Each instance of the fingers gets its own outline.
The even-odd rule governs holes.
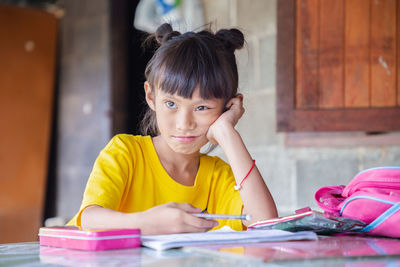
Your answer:
[[[233,101],[237,100],[235,98],[231,98],[226,104],[226,106],[225,106],[227,110],[231,109],[231,108],[234,104],[235,102]]]
[[[243,94],[239,93],[234,97],[240,99],[242,102],[244,97]]]
[[[187,224],[194,226],[198,228],[212,228],[218,226],[219,222],[215,220],[202,218],[193,216],[194,215],[186,214],[189,215],[184,217],[184,222]]]
[[[173,209],[169,211],[174,222],[172,231],[177,233],[182,232],[204,232],[209,230],[217,226],[218,222],[215,220],[210,220],[193,216],[192,213],[200,213],[201,209],[194,207],[187,203],[175,203],[171,202],[166,205]]]
[[[178,208],[186,212],[183,219],[186,224],[199,228],[203,228],[210,229],[218,225],[218,222],[215,220],[206,219],[193,216],[189,213],[200,213],[202,209],[193,206],[187,203],[175,203],[177,208]]]
[[[215,227],[219,224],[216,220],[212,220],[201,218],[196,217],[189,214],[185,214],[187,215],[184,218],[183,231],[186,232],[204,232],[210,230]]]
[[[227,101],[226,108],[229,109],[236,107],[239,107],[244,110],[243,105],[243,95],[241,94],[236,95],[233,99],[232,97],[228,102]]]
[[[232,112],[232,124],[235,125],[236,125],[238,121],[243,115],[245,111],[244,107],[243,106],[243,95],[239,94],[237,96],[229,100],[226,106],[228,110]]]
[[[193,206],[187,203],[173,203],[174,207],[175,207],[184,211],[188,213],[200,213],[201,211],[201,209]]]

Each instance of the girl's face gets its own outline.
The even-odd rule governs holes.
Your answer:
[[[198,87],[194,92],[191,99],[181,97],[176,94],[172,95],[162,91],[163,90],[156,89],[154,94],[151,94],[151,90],[148,83],[145,87],[147,101],[152,109],[156,112],[158,127],[161,135],[171,149],[178,153],[187,154],[198,153],[201,147],[205,145],[208,141],[206,135],[208,130],[212,123],[216,121],[223,111],[224,100],[215,98],[209,99],[203,99],[200,96]]]

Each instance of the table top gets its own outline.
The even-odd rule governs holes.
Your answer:
[[[43,265],[66,266],[116,266],[194,266],[263,266],[267,265],[280,266],[309,266],[312,262],[312,266],[347,266],[351,263],[351,266],[400,266],[400,239],[381,238],[352,236],[320,236],[317,241],[295,241],[237,244],[194,246],[163,251],[158,251],[146,248],[124,249],[93,252],[41,246],[36,242],[0,244],[0,266],[39,266]]]

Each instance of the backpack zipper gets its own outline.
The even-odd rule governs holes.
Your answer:
[[[380,178],[383,180],[378,180],[374,181],[368,180],[359,181],[355,182],[354,180],[347,185],[344,189],[342,194],[345,198],[352,194],[357,190],[364,187],[374,187],[381,188],[396,189],[400,189],[400,177],[397,178],[393,177],[388,178],[384,177],[386,178]],[[400,170],[400,167],[375,167],[377,168],[373,168],[365,170],[357,174],[354,179],[356,180],[358,176],[360,176],[362,173],[367,172],[372,170],[385,169],[393,169]],[[386,185],[389,183],[395,183],[399,185],[390,186]],[[364,179],[368,179],[368,176],[367,178]]]
[[[393,181],[389,181],[383,182],[384,181],[378,182],[372,182],[370,181],[360,182],[355,185],[347,186],[343,191],[342,194],[343,197],[348,197],[356,191],[363,188],[377,188],[396,189],[400,189],[400,179],[398,179],[398,181],[399,185],[387,185],[394,182]]]

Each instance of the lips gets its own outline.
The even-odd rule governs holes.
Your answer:
[[[179,142],[185,143],[189,143],[192,142],[198,138],[198,136],[173,136],[173,139]]]

